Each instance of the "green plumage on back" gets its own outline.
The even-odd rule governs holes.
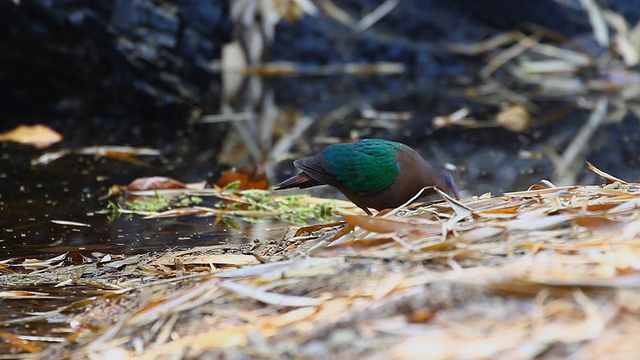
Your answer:
[[[326,167],[330,168],[341,185],[359,195],[367,195],[379,193],[389,188],[399,174],[400,169],[397,160],[397,149],[404,145],[399,143],[385,140],[364,140],[354,143],[337,144],[326,148],[320,155]]]

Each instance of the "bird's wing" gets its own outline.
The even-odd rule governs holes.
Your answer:
[[[294,165],[319,183],[330,185],[336,187],[341,187],[345,185],[336,176],[332,168],[332,164],[331,164],[318,155],[301,159],[294,161]]]
[[[335,152],[328,156],[319,155],[294,161],[294,165],[316,180],[329,185],[340,188],[345,188],[359,195],[369,195],[378,193],[389,188],[398,174],[399,168],[394,156],[385,156],[366,147],[360,148],[350,148],[348,152]]]

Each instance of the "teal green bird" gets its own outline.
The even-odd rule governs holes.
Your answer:
[[[459,200],[459,193],[451,175],[432,166],[412,148],[399,142],[377,139],[366,139],[355,142],[330,145],[324,149],[317,155],[294,161],[294,165],[302,172],[276,185],[275,190],[294,188],[307,188],[320,185],[329,185],[336,188],[355,204],[371,216],[370,208],[378,210],[398,207],[410,199],[422,188],[428,186],[436,186],[443,189],[450,189],[454,196]]]

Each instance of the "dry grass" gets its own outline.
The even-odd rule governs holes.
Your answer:
[[[99,264],[63,265],[64,256],[46,261],[3,264],[5,270],[18,265],[29,270],[27,274],[6,274],[4,282],[16,284],[32,281],[36,275],[40,281],[98,289],[99,295],[47,313],[3,322],[10,323],[63,318],[57,330],[59,344],[41,351],[46,340],[4,333],[0,335],[23,353],[98,359],[109,357],[151,359],[211,355],[258,358],[319,357],[420,358],[442,359],[521,358],[633,358],[640,350],[635,338],[640,312],[640,220],[640,185],[617,181],[608,185],[555,187],[548,183],[498,197],[468,198],[458,202],[444,195],[446,201],[373,217],[345,214],[347,232],[335,223],[291,230],[281,241],[268,244],[223,245],[156,254],[105,257]],[[50,293],[2,292],[4,299],[47,297]],[[612,180],[616,179],[596,169],[598,173]]]

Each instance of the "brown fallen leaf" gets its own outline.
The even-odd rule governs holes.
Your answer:
[[[343,218],[351,225],[358,226],[366,230],[378,233],[388,233],[413,228],[416,226],[407,222],[377,217],[363,216],[342,214]]]
[[[115,184],[110,187],[108,193],[101,198],[107,198],[113,195],[128,192],[130,196],[154,196],[158,194],[165,196],[177,196],[182,194],[186,194],[191,190],[200,190],[204,189],[206,185],[206,181],[203,181],[195,183],[183,183],[172,178],[166,177],[157,176],[153,177],[147,177],[139,178],[133,181],[128,185]]]
[[[152,177],[147,177],[139,178],[131,182],[126,188],[127,190],[132,191],[144,190],[161,189],[179,189],[186,188],[185,184],[177,180],[167,177],[156,176]]]
[[[619,230],[623,228],[626,224],[626,222],[619,221],[611,219],[605,216],[582,216],[569,220],[573,223],[586,228],[593,231],[610,231]]]
[[[200,255],[184,256],[181,260],[184,265],[205,264],[227,265],[240,266],[254,264],[258,264],[260,263],[256,257],[252,255],[232,254],[214,254],[210,255]],[[176,257],[172,255],[170,256],[164,256],[151,263],[153,265],[157,265],[174,266]]]
[[[346,223],[341,221],[339,222],[335,222],[320,224],[314,224],[302,227],[296,230],[294,237],[298,237],[307,234],[317,233],[318,232],[325,229],[329,230],[331,229],[345,224]]]
[[[34,125],[21,125],[7,132],[0,134],[0,141],[10,141],[34,146],[37,148],[45,148],[63,139],[62,135],[44,124],[36,124]]]
[[[5,290],[0,292],[0,299],[60,299],[64,297],[52,296],[49,293],[31,291],[21,290]]]
[[[2,339],[2,342],[9,344],[14,347],[32,353],[40,352],[42,349],[31,341],[25,340],[20,339],[20,337],[7,331],[0,330],[0,339]]]
[[[361,238],[330,245],[333,247],[350,247],[357,250],[361,250],[374,247],[385,244],[390,243],[394,241],[391,237],[376,237],[372,238]],[[333,255],[332,249],[319,249],[314,255],[322,256],[325,255]]]
[[[236,188],[240,190],[253,189],[267,189],[268,183],[264,169],[258,166],[254,167],[245,166],[239,169],[233,168],[226,170],[218,181],[218,185],[224,187],[233,182],[239,181],[239,184]]]
[[[436,314],[437,310],[429,309],[431,308],[424,307],[411,312],[411,313],[407,314],[407,323],[426,323],[432,319]]]

